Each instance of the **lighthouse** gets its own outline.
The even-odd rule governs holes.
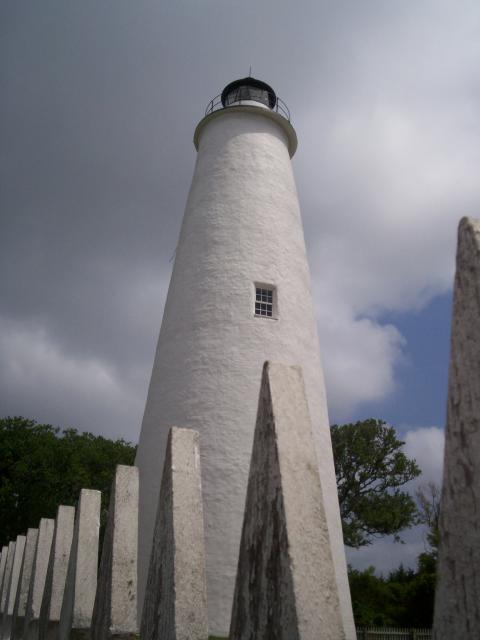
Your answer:
[[[302,366],[312,424],[346,638],[355,638],[335,477],[325,391],[302,222],[291,161],[298,143],[287,107],[268,84],[250,77],[229,83],[220,95],[211,101],[193,136],[197,159],[181,229],[152,372],[136,460],[140,475],[139,570],[139,603],[143,600],[168,431],[172,425],[199,430],[205,526],[207,586],[210,634],[220,636],[228,634],[262,368],[265,360]]]

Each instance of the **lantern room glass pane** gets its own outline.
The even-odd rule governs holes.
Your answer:
[[[259,102],[267,106],[270,106],[269,92],[264,89],[246,85],[242,85],[234,89],[229,93],[227,95],[225,99],[225,106],[227,106],[240,101],[254,101]]]

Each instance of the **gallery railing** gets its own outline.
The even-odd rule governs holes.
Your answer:
[[[221,110],[222,109],[229,108],[228,106],[224,107],[221,98],[221,94],[212,99],[207,106],[205,113],[206,116],[215,111]],[[289,121],[290,121],[290,112],[287,106],[284,101],[277,97],[275,105],[271,110],[278,113]],[[240,105],[244,102],[251,106],[251,100],[239,100],[229,106],[236,106]]]

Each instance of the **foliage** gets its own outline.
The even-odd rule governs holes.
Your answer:
[[[344,540],[346,545],[357,548],[371,543],[376,536],[393,535],[399,540],[398,534],[402,529],[412,526],[416,521],[417,512],[414,498],[398,488],[422,473],[414,460],[410,460],[401,450],[404,443],[397,438],[395,429],[381,420],[369,419],[359,422],[331,427],[332,442]]]
[[[102,490],[102,521],[104,520],[109,501],[110,487],[117,464],[133,464],[135,456],[135,447],[121,439],[114,441],[88,433],[79,433],[74,429],[61,430],[46,424],[38,424],[34,421],[20,417],[8,417],[0,420],[0,544],[5,545],[29,527],[36,527],[41,517],[54,517],[59,504],[75,505],[82,487]]]
[[[349,568],[349,581],[355,622],[356,626],[387,626],[393,624],[392,618],[389,614],[389,603],[390,595],[388,587],[383,579],[376,576],[374,572],[374,567],[369,567],[368,569],[361,571]]]
[[[430,558],[425,561],[422,554],[419,558],[417,570],[405,569],[402,565],[396,570],[390,573],[387,578],[375,576],[373,567],[360,572],[349,567],[349,578],[355,622],[357,626],[371,626],[432,627],[435,583],[435,564]]]
[[[416,493],[417,500],[419,507],[419,522],[427,525],[427,533],[426,538],[429,548],[427,552],[436,561],[438,554],[438,548],[440,536],[439,531],[439,520],[440,514],[441,492],[439,486],[431,482],[426,485],[420,486]]]

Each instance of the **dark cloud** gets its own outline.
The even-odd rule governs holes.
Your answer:
[[[2,326],[0,386],[1,413],[18,413],[108,434],[137,438],[173,255],[195,159],[192,133],[208,101],[228,82],[249,72],[270,82],[289,105],[300,142],[295,164],[314,280],[326,369],[334,413],[351,414],[361,401],[383,398],[395,389],[395,369],[405,347],[397,330],[380,322],[383,310],[417,308],[450,286],[456,218],[479,209],[478,167],[478,6],[466,1],[452,8],[440,3],[330,2],[192,2],[160,3],[143,1],[17,2],[8,0],[0,10],[0,120],[1,154],[0,321]]]

